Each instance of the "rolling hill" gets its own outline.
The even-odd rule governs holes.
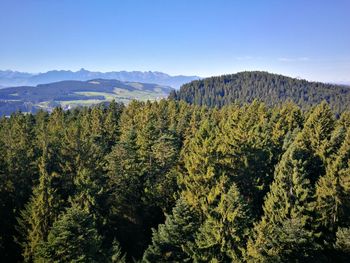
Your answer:
[[[0,115],[9,115],[15,111],[30,112],[35,112],[40,109],[48,110],[49,111],[58,106],[68,109],[79,106],[88,106],[97,104],[108,101],[114,100],[128,104],[131,99],[144,100],[155,100],[167,97],[172,88],[155,84],[151,84],[135,82],[124,82],[116,80],[96,79],[86,81],[63,81],[46,84],[42,84],[35,86],[23,86],[0,89]]]
[[[253,71],[255,72],[242,72],[234,74],[207,78],[200,80],[196,80],[184,85],[177,91],[173,91],[169,96],[171,99],[182,100],[192,104],[221,107],[234,102],[241,103],[250,102],[257,98],[269,105],[275,105],[285,101],[290,100],[302,107],[307,108],[325,100],[330,104],[334,111],[339,112],[346,110],[350,110],[350,86],[338,85],[302,80],[265,72]]]

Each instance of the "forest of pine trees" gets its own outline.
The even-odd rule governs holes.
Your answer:
[[[312,106],[320,103],[324,100],[328,102],[335,113],[339,113],[345,110],[350,110],[350,87],[348,86],[308,81],[265,72],[255,71],[249,71],[233,74],[207,78],[193,81],[183,85],[179,90],[171,92],[170,97],[177,100],[183,100],[189,103],[199,105],[205,105],[211,107],[220,107],[233,103],[242,103],[251,102],[257,98],[262,101],[271,106],[275,106],[288,100],[292,101],[304,109],[308,109]]]
[[[41,111],[34,115],[18,113],[0,119],[0,262],[348,262],[350,255],[350,112],[336,114],[325,101],[305,111],[291,101],[273,106],[256,101],[246,104],[234,104],[216,108],[188,104],[182,101],[162,100],[157,102],[132,102],[127,106],[113,102],[109,106],[102,105],[91,108],[81,108],[67,111],[57,108],[51,113]]]

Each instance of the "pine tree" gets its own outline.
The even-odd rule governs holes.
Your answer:
[[[47,240],[43,240],[38,247],[36,253],[36,262],[98,262],[103,260],[101,248],[101,237],[98,233],[92,216],[87,212],[74,205],[60,216],[54,223],[48,234]]]
[[[1,118],[0,127],[1,167],[1,185],[0,194],[2,195],[0,209],[0,234],[3,246],[0,250],[2,260],[10,262],[15,262],[20,260],[21,249],[20,245],[14,242],[14,236],[17,236],[16,225],[16,218],[20,216],[20,212],[28,201],[32,193],[32,188],[39,175],[37,163],[38,149],[34,142],[35,138],[34,127],[35,119],[31,114],[26,115],[19,113],[15,113],[9,118]]]
[[[309,150],[296,143],[291,145],[282,158],[276,169],[275,178],[265,200],[264,207],[264,214],[260,222],[255,226],[253,239],[249,240],[248,244],[247,259],[252,262],[269,262],[272,260],[291,260],[297,255],[298,260],[304,260],[311,255],[316,248],[313,238],[314,234],[311,230],[314,220],[312,213],[314,204],[312,188],[309,180],[310,172],[308,163],[312,160],[312,155]],[[298,233],[302,233],[302,244],[293,243],[297,238]],[[289,224],[288,230],[285,224]],[[298,251],[304,251],[298,254]]]
[[[109,105],[105,114],[104,122],[103,126],[105,133],[107,144],[107,151],[110,151],[112,148],[116,143],[119,138],[120,133],[119,128],[119,123],[121,114],[124,108],[123,104],[121,104],[117,103],[113,100]]]
[[[197,261],[204,262],[243,262],[243,255],[247,239],[249,226],[251,222],[248,208],[240,194],[235,184],[233,184],[226,194],[221,195],[220,201],[217,207],[215,207],[203,224],[201,226],[196,236],[196,243],[197,249],[192,257]]]
[[[220,132],[218,135],[218,158],[230,181],[234,182],[239,188],[242,194],[256,213],[255,216],[259,216],[262,204],[261,203],[273,178],[273,171],[276,161],[272,156],[274,148],[273,141],[271,136],[270,113],[264,104],[254,100],[252,104],[239,108],[236,105],[229,109],[229,116],[221,121],[220,126]]]
[[[316,209],[319,223],[322,227],[324,232],[324,237],[327,237],[327,242],[329,243],[334,241],[336,231],[339,226],[344,227],[349,227],[350,225],[350,182],[349,176],[350,168],[350,128],[348,130],[341,146],[335,157],[328,167],[327,172],[324,176],[320,178],[317,184],[316,193],[317,200],[316,205]]]
[[[273,108],[273,111],[271,119],[272,125],[272,137],[274,148],[273,158],[278,161],[283,152],[287,149],[286,144],[286,138],[290,136],[297,130],[302,128],[303,124],[303,116],[300,108],[295,104],[291,102],[286,102],[279,108]]]
[[[152,244],[147,249],[144,254],[142,262],[192,262],[191,258],[188,252],[194,243],[194,235],[198,228],[198,216],[195,211],[187,204],[185,200],[180,198],[173,209],[172,214],[167,216],[164,224],[159,225],[157,230],[153,230]]]
[[[44,145],[44,150],[43,155],[40,159],[39,171],[40,169],[39,185],[33,190],[33,194],[29,202],[23,210],[19,219],[20,230],[22,235],[24,236],[24,240],[22,244],[23,248],[23,257],[25,262],[32,262],[33,260],[39,244],[46,241],[51,226],[58,216],[61,208],[60,205],[60,199],[52,185],[52,181],[55,176],[55,173],[49,174],[47,167],[48,166],[47,151]]]
[[[223,186],[226,181],[220,169],[218,156],[216,152],[216,135],[214,127],[214,123],[209,120],[205,120],[189,144],[186,150],[183,154],[184,163],[186,170],[179,179],[180,184],[183,190],[182,195],[190,205],[194,207],[199,211],[205,212],[211,204],[217,201],[222,191]]]
[[[307,138],[309,145],[315,152],[322,160],[324,163],[326,158],[323,145],[327,143],[330,138],[335,125],[334,115],[329,106],[324,100],[323,102],[318,105],[311,111],[309,116],[306,121],[303,130],[304,138]]]
[[[103,224],[105,214],[104,214],[107,208],[102,206],[106,206],[105,201],[107,197],[104,174],[99,174],[94,171],[84,168],[79,171],[74,179],[76,192],[74,196],[71,198],[71,202],[77,204],[81,209],[86,210],[89,214],[93,216],[98,223]]]
[[[350,256],[350,228],[339,228],[336,234],[336,239],[335,248],[338,254],[339,252],[340,256],[338,255],[339,259],[338,257],[339,262],[347,262]]]

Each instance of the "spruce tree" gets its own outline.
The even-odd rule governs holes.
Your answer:
[[[0,194],[2,195],[0,209],[0,235],[2,239],[3,248],[0,248],[0,252],[2,260],[10,262],[20,260],[21,248],[18,244],[14,242],[14,235],[17,239],[18,232],[16,230],[16,218],[20,216],[20,211],[23,210],[25,205],[29,200],[32,193],[32,188],[38,178],[39,174],[37,160],[39,153],[38,147],[35,143],[35,138],[34,125],[35,121],[34,117],[30,114],[25,115],[20,113],[16,113],[7,118],[1,118],[0,129],[1,165],[2,174]]]
[[[196,261],[205,262],[242,262],[247,239],[248,235],[248,231],[251,223],[251,217],[248,208],[240,194],[235,184],[233,184],[228,191],[228,192],[221,195],[220,201],[217,206],[210,213],[208,217],[200,227],[196,237],[196,246],[197,248],[192,256]]]
[[[329,165],[326,174],[320,178],[317,184],[316,193],[317,202],[316,203],[316,209],[318,217],[318,221],[321,226],[321,230],[324,231],[323,235],[327,242],[334,242],[335,234],[338,227],[349,227],[350,225],[350,182],[349,176],[350,168],[350,130],[349,128],[343,142],[333,161]]]
[[[253,262],[269,262],[272,260],[292,260],[296,255],[299,260],[304,260],[312,255],[316,247],[314,240],[314,234],[311,229],[314,219],[312,214],[314,203],[312,187],[310,183],[309,177],[311,173],[309,163],[312,159],[312,155],[308,149],[296,143],[291,145],[282,158],[276,169],[275,178],[268,193],[264,203],[264,214],[260,222],[255,226],[253,238],[248,243],[247,260]],[[297,239],[298,233],[302,233],[301,244],[294,243]]]
[[[339,262],[346,262],[349,260],[350,254],[350,228],[339,228],[336,234],[336,239],[335,248],[338,254],[340,254],[338,257]]]
[[[324,144],[327,144],[331,136],[335,126],[334,114],[331,110],[328,104],[324,101],[316,106],[314,108],[310,113],[305,123],[303,130],[304,138],[307,138],[309,146],[323,162],[323,166],[325,162],[326,158],[324,150]],[[320,167],[322,170],[324,167]]]
[[[220,124],[220,132],[218,135],[218,158],[231,182],[235,182],[242,194],[256,212],[256,216],[260,216],[261,203],[273,178],[273,171],[276,160],[273,157],[274,146],[271,134],[270,113],[264,104],[254,100],[252,104],[241,107],[233,106],[229,110],[230,113],[228,117],[223,119]]]
[[[46,167],[48,166],[47,151],[45,147],[44,150],[43,155],[40,159],[39,170],[40,170],[39,185],[33,190],[33,194],[29,202],[23,210],[19,219],[19,229],[24,238],[22,243],[23,249],[23,257],[25,262],[32,262],[35,258],[35,254],[40,243],[47,240],[48,233],[53,223],[58,216],[61,208],[60,205],[60,199],[52,185],[52,179],[56,176],[54,172],[50,174]]]
[[[47,240],[42,240],[39,245],[36,252],[36,262],[98,262],[102,260],[105,261],[101,249],[101,237],[96,229],[94,220],[92,216],[90,216],[88,212],[81,209],[77,206],[73,205],[55,221],[48,234]]]
[[[195,241],[194,239],[194,235],[198,229],[198,216],[195,210],[188,205],[184,199],[180,198],[173,209],[172,214],[167,216],[164,224],[159,225],[157,230],[153,230],[152,244],[147,249],[144,254],[142,262],[192,262],[189,252]]]
[[[180,184],[183,190],[182,195],[190,205],[194,207],[199,211],[205,212],[211,204],[217,202],[226,181],[220,169],[218,156],[216,152],[216,132],[214,127],[214,123],[209,120],[205,120],[201,125],[199,129],[183,154],[184,165],[186,169],[179,179]]]

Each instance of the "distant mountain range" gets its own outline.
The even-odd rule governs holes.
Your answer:
[[[208,78],[194,81],[183,85],[180,90],[171,92],[170,98],[178,100],[183,100],[189,103],[214,107],[221,107],[235,102],[240,103],[250,102],[256,99],[263,101],[268,105],[275,105],[288,100],[294,102],[303,108],[306,109],[324,100],[328,102],[335,112],[339,113],[345,110],[350,110],[350,86],[330,84],[318,82],[312,82],[300,79],[292,78],[281,75],[257,71],[250,72],[248,71],[234,74]]]
[[[49,83],[67,80],[72,80],[85,81],[93,79],[110,79],[133,82],[152,83],[171,87],[177,89],[183,84],[200,78],[197,76],[182,76],[184,75],[172,76],[161,72],[151,71],[142,72],[140,71],[130,71],[132,72],[125,71],[97,72],[90,71],[83,69],[78,71],[62,70],[54,70],[43,73],[39,73],[35,74],[15,71],[8,70],[2,71],[0,69],[0,87],[27,86],[36,86],[34,85]]]
[[[173,89],[171,87],[155,84],[151,84],[136,82],[123,82],[118,80],[100,79],[95,79],[87,81],[79,81],[73,80],[56,82],[47,84],[42,84],[35,86],[23,86],[0,89],[0,116],[9,115],[16,111],[29,112],[34,113],[40,109],[50,111],[55,107],[60,106],[64,109],[70,109],[79,106],[90,106],[114,100],[128,104],[127,103],[133,99],[142,100],[158,100],[162,98],[166,98]]]

